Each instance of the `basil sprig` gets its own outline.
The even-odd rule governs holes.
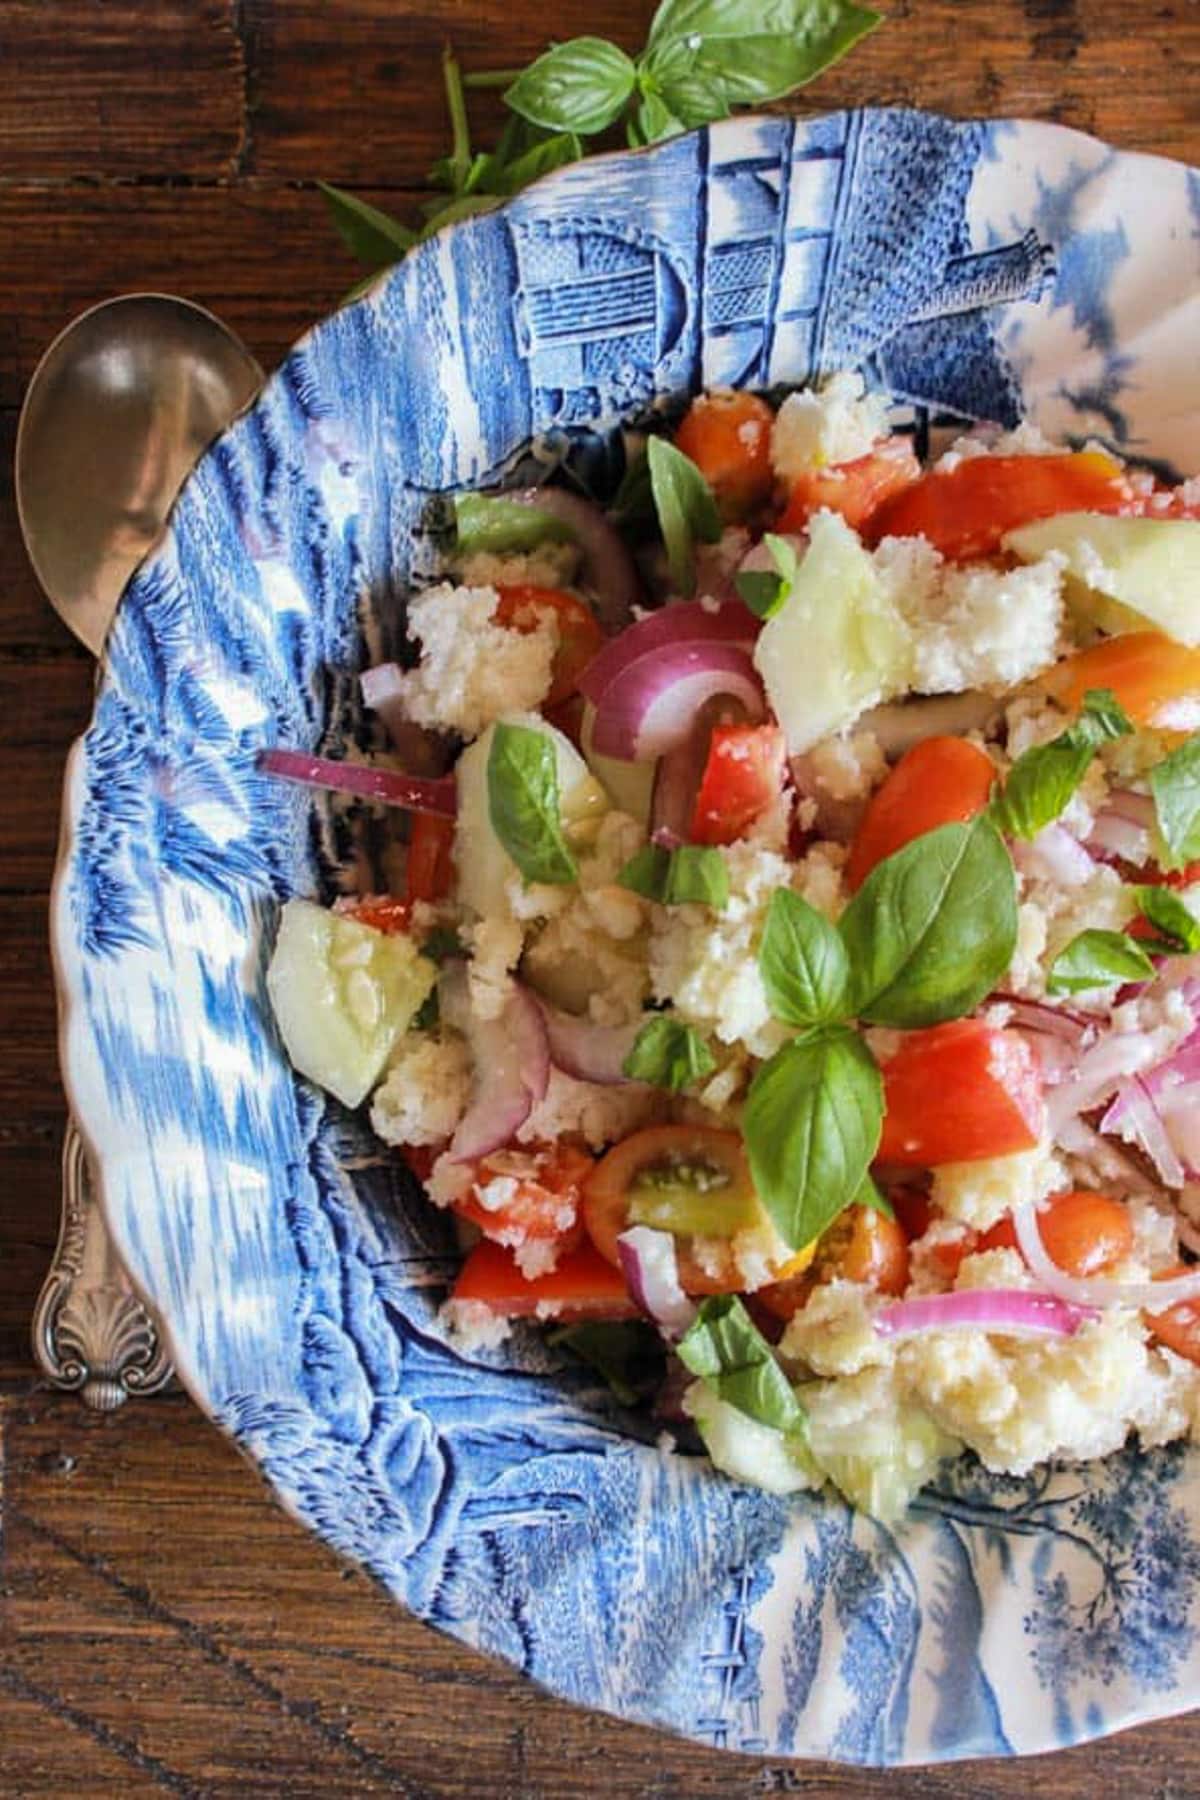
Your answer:
[[[434,164],[430,180],[445,193],[422,206],[422,223],[411,228],[337,188],[320,184],[334,223],[353,253],[372,270],[386,267],[442,224],[488,210],[542,175],[584,155],[584,140],[615,129],[633,146],[644,145],[726,116],[734,106],[760,104],[780,97],[814,78],[881,22],[878,14],[849,0],[661,0],[642,53],[635,57],[602,38],[586,35],[552,46],[527,68],[464,75],[452,51],[443,52],[443,74],[451,134],[451,151]],[[468,88],[501,88],[511,115],[493,151],[473,151],[466,102]]]
[[[1018,757],[1010,770],[1001,794],[993,801],[991,812],[997,828],[1006,835],[1031,839],[1061,814],[1074,794],[1101,744],[1132,733],[1132,724],[1110,689],[1088,690],[1077,720],[1047,744],[1033,747]]]
[[[1149,782],[1155,805],[1159,830],[1169,855],[1165,866],[1176,869],[1200,859],[1200,734],[1196,734],[1150,771]]]
[[[716,847],[683,845],[671,850],[652,844],[642,847],[623,867],[617,877],[618,884],[649,899],[668,905],[703,904],[718,912],[725,907],[729,897],[729,878],[726,864]]]
[[[666,1014],[655,1014],[643,1024],[622,1066],[622,1073],[633,1080],[647,1083],[675,1094],[715,1071],[716,1062],[712,1052],[694,1028]]]
[[[504,496],[467,491],[454,496],[455,547],[461,556],[482,552],[501,554],[529,551],[548,541],[569,540],[574,536],[567,524],[546,509],[520,503]]]
[[[696,1319],[676,1345],[677,1353],[686,1368],[705,1383],[721,1400],[761,1424],[789,1435],[799,1435],[805,1431],[805,1415],[794,1391],[767,1342],[752,1321],[741,1299],[734,1295],[720,1295],[702,1301]]]
[[[850,1011],[869,1022],[906,1028],[929,1025],[967,1014],[987,996],[1011,961],[1017,937],[1017,900],[1013,865],[1001,839],[986,815],[966,824],[953,823],[928,832],[876,865],[843,914],[839,926],[851,967]]]
[[[1087,929],[1077,934],[1055,958],[1048,971],[1047,992],[1055,997],[1105,988],[1128,982],[1145,981],[1154,975],[1154,966],[1144,948],[1125,932],[1100,929]]]
[[[779,611],[795,583],[800,560],[794,546],[785,539],[768,532],[762,540],[770,552],[775,565],[775,570],[748,570],[739,572],[735,577],[735,588],[743,601],[760,619],[769,620]]]
[[[627,1321],[588,1321],[560,1328],[550,1334],[548,1341],[554,1346],[568,1349],[597,1372],[620,1403],[631,1406],[660,1390],[664,1373],[665,1348],[661,1334],[648,1322],[640,1319]]]
[[[743,1113],[743,1133],[758,1196],[785,1242],[797,1249],[815,1238],[851,1203],[887,1207],[867,1174],[883,1129],[883,1091],[880,1070],[849,1022],[857,1017],[904,1028],[931,1024],[967,1014],[989,993],[1011,960],[1017,929],[1016,884],[1012,862],[994,826],[983,815],[969,824],[951,824],[922,835],[877,865],[835,926],[796,893],[781,888],[772,895],[759,945],[758,965],[769,1006],[778,1020],[801,1030],[757,1070]]]
[[[690,596],[695,590],[695,546],[697,542],[716,542],[720,537],[722,528],[715,497],[695,463],[665,438],[651,437],[646,448],[652,493],[664,544],[672,586],[679,595]]]
[[[500,842],[526,880],[558,885],[576,880],[578,868],[563,835],[559,807],[557,760],[554,746],[546,735],[532,728],[499,722],[494,726],[487,767],[487,787],[490,822]]]

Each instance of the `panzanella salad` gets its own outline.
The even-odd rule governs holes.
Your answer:
[[[880,1517],[898,1514],[944,1458],[970,1450],[996,1472],[1187,1436],[1200,1413],[1200,485],[1168,489],[1099,448],[1059,449],[1030,428],[970,431],[925,466],[855,373],[775,404],[741,391],[700,395],[673,432],[630,438],[627,475],[610,512],[562,487],[459,496],[442,578],[408,599],[409,661],[366,670],[362,693],[388,732],[390,749],[354,763],[270,751],[270,771],[392,807],[405,853],[396,891],[285,905],[268,983],[295,1068],[369,1119],[458,1222],[465,1256],[442,1317],[467,1347],[493,1346],[520,1320],[537,1320],[670,1429],[698,1433],[717,1468],[777,1493],[832,1484]]]

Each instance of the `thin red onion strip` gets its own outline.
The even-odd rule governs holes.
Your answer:
[[[596,705],[609,684],[639,657],[674,644],[706,641],[753,645],[761,623],[740,601],[724,602],[712,609],[697,602],[671,602],[634,623],[600,650],[586,668],[580,680],[580,691]]]
[[[1116,1096],[1099,1122],[1100,1133],[1115,1133],[1128,1142],[1137,1144],[1151,1160],[1161,1181],[1168,1187],[1181,1188],[1184,1182],[1184,1169],[1166,1131],[1164,1122],[1145,1078],[1135,1074],[1119,1083]]]
[[[425,778],[378,767],[336,760],[304,752],[276,748],[261,751],[257,763],[265,772],[298,784],[326,789],[409,810],[453,818],[457,810],[456,784],[453,777]]]
[[[470,1103],[451,1140],[447,1153],[452,1162],[470,1162],[508,1144],[546,1092],[550,1068],[549,1050],[541,1011],[528,993],[518,987],[498,1020],[481,1020],[464,1006],[466,975],[461,969],[443,973],[441,993],[451,995],[450,1014],[466,1022],[474,1068],[474,1089]]]
[[[634,607],[643,600],[643,589],[635,561],[622,538],[598,504],[561,488],[542,487],[506,492],[503,499],[550,514],[568,527],[584,558],[579,580],[595,596],[595,612],[606,633],[614,635],[623,631],[632,621]]]
[[[761,720],[765,712],[761,685],[748,652],[740,646],[707,641],[678,644],[640,656],[610,682],[597,704],[591,744],[597,753],[624,760],[647,761],[663,755],[687,738],[699,709],[717,695],[729,695],[744,707],[751,721]]]
[[[933,1330],[974,1328],[1005,1335],[1042,1337],[1071,1335],[1096,1314],[1092,1308],[1070,1304],[1054,1296],[1021,1289],[971,1289],[919,1297],[889,1305],[873,1318],[876,1335],[888,1338],[921,1334]]]
[[[617,1247],[623,1273],[635,1302],[655,1321],[666,1336],[673,1339],[681,1336],[695,1320],[697,1310],[680,1285],[674,1239],[669,1233],[646,1226],[636,1226],[618,1235]]]
[[[630,1078],[624,1074],[623,1066],[641,1028],[641,1020],[618,1026],[599,1025],[589,1019],[573,1016],[539,1000],[552,1064],[568,1076],[600,1085],[628,1084]]]

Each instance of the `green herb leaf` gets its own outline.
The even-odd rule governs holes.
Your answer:
[[[758,1422],[789,1435],[804,1432],[804,1411],[768,1343],[751,1320],[742,1301],[735,1295],[722,1295],[703,1300],[696,1319],[676,1346],[680,1361],[722,1400]]]
[[[676,136],[686,129],[682,121],[675,116],[659,93],[639,83],[642,87],[642,96],[635,115],[628,125],[628,139],[632,148],[638,148]]]
[[[853,1199],[852,1204],[866,1207],[877,1212],[889,1220],[895,1220],[894,1208],[868,1173]]]
[[[758,955],[758,964],[772,1013],[785,1023],[803,1027],[835,1021],[846,1017],[849,980],[849,970],[844,943],[835,926],[799,895],[790,889],[779,888],[771,895]]]
[[[653,20],[643,64],[665,106],[689,128],[726,116],[733,105],[761,103],[778,98],[817,76],[882,21],[876,12],[842,0],[663,0]]]
[[[695,588],[694,546],[697,541],[715,542],[721,537],[721,521],[713,493],[695,463],[664,438],[651,437],[646,448],[653,496],[666,551],[672,586],[679,595],[690,596]]]
[[[657,1329],[641,1319],[622,1322],[593,1321],[560,1328],[549,1334],[548,1340],[551,1345],[568,1349],[597,1371],[621,1405],[632,1406],[660,1388],[665,1369],[665,1346]]]
[[[1141,981],[1153,975],[1154,967],[1149,957],[1136,940],[1119,931],[1091,929],[1078,933],[1054,960],[1048,973],[1047,990],[1050,995],[1070,994],[1108,987],[1128,981]]]
[[[841,917],[839,926],[851,967],[851,1008],[856,1015],[876,1023],[908,1028],[932,1024],[967,1014],[987,995],[1009,965],[1017,939],[1016,878],[1009,854],[991,821],[983,814],[969,824],[953,823],[924,834],[876,865]]]
[[[1167,865],[1175,870],[1200,859],[1200,734],[1194,734],[1186,743],[1169,755],[1150,772],[1149,781],[1155,804],[1159,829],[1171,857]]]
[[[1132,889],[1140,912],[1166,940],[1162,948],[1174,953],[1192,953],[1200,951],[1200,924],[1182,898],[1169,888],[1155,885],[1139,885]],[[1152,943],[1146,945],[1147,951],[1154,951],[1160,947]]]
[[[487,768],[488,805],[493,831],[526,880],[561,885],[576,880],[577,866],[564,838],[561,826],[556,752],[548,737],[538,730],[499,722],[494,727]]]
[[[760,1067],[751,1086],[743,1113],[743,1132],[757,1193],[783,1239],[795,1249],[815,1239],[858,1195],[879,1142],[883,1112],[882,1080],[877,1066],[860,1037],[842,1026],[816,1029],[792,1041]]]
[[[992,803],[991,814],[998,829],[1006,835],[1031,839],[1061,814],[1079,785],[1100,745],[1131,733],[1134,728],[1110,689],[1087,691],[1079,717],[1066,730],[1050,742],[1024,752],[1012,766],[1001,795]]]
[[[717,1063],[709,1047],[692,1027],[666,1014],[658,1014],[648,1019],[641,1028],[630,1052],[623,1064],[623,1073],[632,1080],[645,1082],[676,1094],[714,1071]]]
[[[736,589],[747,606],[759,617],[765,620],[774,616],[781,608],[794,585],[799,567],[799,559],[793,545],[786,540],[772,533],[766,533],[762,541],[770,551],[776,566],[774,571],[743,571],[734,576]]]
[[[647,844],[637,851],[622,868],[617,877],[617,884],[648,899],[661,902],[664,896],[671,858],[671,853],[661,845]]]
[[[715,847],[684,845],[672,850],[662,899],[665,904],[704,904],[716,911],[724,910],[729,898],[728,869],[724,859]]]
[[[703,846],[681,846],[673,851],[652,844],[643,847],[624,865],[617,878],[618,884],[662,904],[699,903],[721,911],[729,900],[728,868],[717,849]]]
[[[484,551],[497,554],[529,551],[546,542],[570,540],[573,535],[569,528],[553,514],[538,507],[521,504],[502,495],[489,495],[477,492],[463,492],[453,496],[456,549],[461,557]]]
[[[543,54],[506,89],[503,99],[513,110],[535,124],[558,131],[589,135],[603,131],[616,120],[634,92],[637,72],[632,59],[617,46],[599,37],[583,36],[555,46]]]
[[[372,205],[328,183],[318,182],[318,187],[326,202],[335,227],[352,253],[371,269],[380,269],[395,264],[417,240],[418,234]]]

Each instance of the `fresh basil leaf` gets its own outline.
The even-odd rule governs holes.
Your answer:
[[[548,1335],[550,1345],[568,1349],[597,1372],[621,1404],[631,1406],[648,1397],[660,1387],[665,1371],[666,1352],[662,1337],[655,1327],[641,1319],[621,1322],[593,1321],[559,1328]]]
[[[932,1024],[967,1014],[988,994],[1010,963],[1017,936],[1016,882],[1012,861],[992,822],[983,814],[969,824],[952,823],[922,835],[876,865],[838,922],[851,967],[851,1010],[874,1023],[907,1028]]]
[[[1176,870],[1200,858],[1200,734],[1195,734],[1183,745],[1169,755],[1150,772],[1149,781],[1155,804],[1159,830],[1171,857],[1166,866]]]
[[[879,1142],[883,1112],[882,1082],[878,1068],[860,1037],[843,1026],[814,1029],[786,1045],[759,1068],[749,1090],[743,1114],[743,1134],[758,1196],[786,1243],[797,1249],[812,1241],[857,1197]]]
[[[659,93],[639,81],[643,93],[634,116],[629,122],[628,135],[631,148],[638,148],[676,136],[686,129],[683,123],[670,109]]]
[[[735,576],[735,586],[744,603],[759,617],[765,620],[774,616],[782,606],[795,582],[799,566],[799,559],[794,548],[786,539],[768,532],[763,539],[775,562],[775,571],[742,571]]]
[[[1140,913],[1167,941],[1164,947],[1172,952],[1194,953],[1200,950],[1200,924],[1182,898],[1169,888],[1153,885],[1139,885],[1133,890]],[[1148,944],[1147,949],[1153,950],[1155,946]]]
[[[502,142],[495,152],[481,159],[481,166],[472,179],[472,190],[502,196],[515,194],[543,175],[580,158],[584,154],[580,138],[573,132],[545,133],[515,116],[509,123],[522,127],[527,138],[531,139],[519,153],[506,151]]]
[[[728,869],[718,850],[713,847],[684,845],[670,852],[664,847],[651,844],[643,847],[624,865],[617,878],[618,884],[662,904],[704,903],[719,912],[728,903]]]
[[[652,900],[661,902],[664,897],[672,854],[664,847],[647,843],[622,868],[617,877],[617,884]]]
[[[1077,934],[1051,963],[1047,980],[1047,992],[1052,995],[1070,994],[1103,988],[1130,981],[1141,981],[1153,976],[1154,966],[1145,950],[1126,933],[1111,930],[1089,929]]]
[[[844,943],[836,927],[798,894],[787,888],[777,888],[770,899],[758,955],[758,964],[772,1013],[784,1023],[802,1027],[834,1021],[847,1017],[849,970]]]
[[[563,521],[540,507],[522,504],[504,496],[469,491],[456,494],[453,501],[457,552],[464,557],[481,551],[499,554],[530,551],[545,542],[569,540],[573,534]]]
[[[629,1078],[677,1093],[713,1072],[716,1067],[716,1061],[709,1047],[694,1029],[682,1021],[664,1014],[658,1014],[648,1019],[639,1031],[632,1048],[622,1066],[622,1072]]]
[[[648,535],[657,521],[650,478],[649,462],[643,447],[641,453],[631,452],[627,445],[625,470],[612,502],[609,516],[624,534]]]
[[[759,1423],[792,1436],[804,1432],[805,1414],[769,1344],[753,1323],[741,1299],[734,1295],[719,1295],[702,1301],[697,1317],[675,1348],[685,1367],[725,1402]]]
[[[374,206],[328,183],[318,182],[318,187],[326,202],[334,224],[346,245],[358,259],[372,269],[380,269],[392,265],[404,255],[418,239],[416,233]]]
[[[576,880],[577,865],[566,843],[561,826],[556,752],[548,737],[538,730],[499,722],[495,725],[486,769],[490,821],[498,839],[526,880],[561,885]]]
[[[852,1205],[863,1206],[877,1212],[889,1220],[895,1220],[894,1208],[868,1173],[853,1199]]]
[[[617,46],[599,37],[583,36],[558,45],[545,52],[506,89],[503,98],[510,108],[533,123],[549,129],[585,135],[601,132],[616,120],[634,92],[637,71],[631,58]]]
[[[650,437],[646,450],[654,501],[666,551],[672,586],[679,595],[690,596],[695,588],[694,546],[697,541],[715,542],[721,537],[721,521],[713,493],[695,463],[664,438]]]
[[[1079,785],[1100,745],[1129,734],[1134,728],[1110,689],[1087,691],[1079,717],[1052,741],[1024,752],[1012,766],[1000,796],[992,804],[991,813],[996,827],[1006,835],[1031,839],[1061,814]]]
[[[689,128],[726,116],[731,106],[775,100],[817,76],[882,21],[876,12],[842,0],[700,0],[663,0],[653,20],[643,63],[664,103]]]
[[[684,845],[672,850],[662,898],[665,904],[704,904],[716,911],[724,910],[729,898],[728,869],[724,859],[715,847]]]

